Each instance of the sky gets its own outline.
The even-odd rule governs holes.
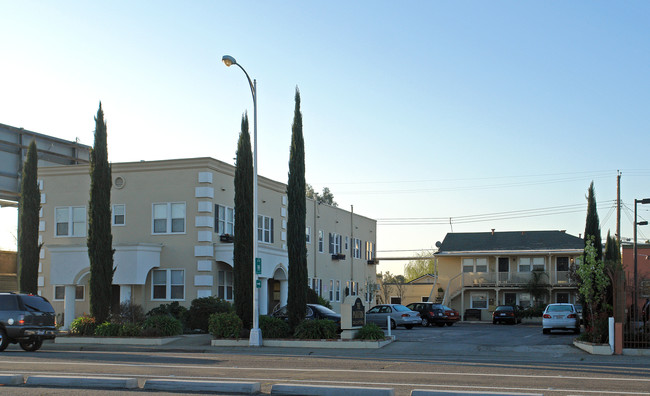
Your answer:
[[[433,247],[449,232],[564,230],[576,236],[584,233],[587,189],[593,180],[603,234],[616,231],[616,178],[621,171],[622,237],[632,237],[634,200],[650,197],[650,164],[648,153],[650,91],[650,3],[645,1],[555,1],[533,2],[505,1],[249,1],[0,1],[0,123],[92,146],[95,116],[100,100],[108,127],[109,160],[113,162],[211,157],[233,164],[242,114],[254,114],[251,93],[245,75],[236,67],[226,68],[220,57],[231,54],[258,83],[258,173],[286,184],[295,92],[300,90],[306,162],[306,180],[318,191],[329,186],[339,207],[378,220],[377,257],[408,257]],[[15,209],[1,208],[0,248],[15,249]],[[402,274],[405,261],[382,261],[377,270]],[[638,207],[639,219],[650,220],[650,205]],[[639,227],[639,238],[650,239],[650,228]]]

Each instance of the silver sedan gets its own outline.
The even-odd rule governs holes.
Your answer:
[[[366,312],[366,321],[370,323],[374,323],[381,327],[387,327],[388,319],[389,317],[391,329],[395,329],[398,326],[403,326],[407,329],[412,329],[415,325],[419,325],[421,322],[420,314],[400,304],[381,304],[373,307]]]

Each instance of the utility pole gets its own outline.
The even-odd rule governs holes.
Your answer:
[[[621,209],[620,192],[620,188],[621,174],[620,170],[617,170],[618,174],[617,175],[617,213],[616,232],[616,236],[619,247],[621,242],[620,223],[620,218],[621,214],[620,207]]]

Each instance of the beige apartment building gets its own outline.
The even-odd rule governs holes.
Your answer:
[[[175,301],[188,308],[194,298],[215,296],[233,301],[233,236],[237,234],[234,228],[234,166],[211,158],[195,158],[112,164],[113,186],[111,192],[113,245],[114,253],[113,304],[128,302],[142,305],[145,311]],[[43,244],[39,274],[39,293],[50,300],[57,312],[64,312],[66,329],[74,318],[89,312],[89,262],[86,244],[90,178],[88,164],[39,168],[42,208],[40,214],[39,239]],[[362,296],[365,301],[371,301],[376,269],[374,262],[376,247],[376,221],[342,209],[307,199],[307,218],[306,223],[308,275],[311,287],[337,310],[347,293]],[[275,307],[286,304],[288,293],[287,220],[288,205],[285,184],[258,176],[258,256],[262,261],[260,297],[260,314],[270,314]]]

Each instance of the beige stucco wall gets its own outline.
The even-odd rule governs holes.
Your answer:
[[[160,256],[160,269],[183,269],[185,273],[185,299],[179,302],[187,307],[201,289],[215,295],[217,291],[217,269],[232,265],[232,243],[222,243],[214,229],[214,204],[234,207],[234,166],[208,158],[112,164],[113,181],[119,177],[125,181],[122,188],[112,187],[111,204],[125,204],[125,226],[112,226],[113,245],[140,243],[162,246]],[[329,280],[340,280],[342,301],[346,281],[359,282],[359,293],[363,294],[366,281],[375,278],[376,265],[368,265],[365,256],[365,241],[376,242],[376,221],[339,208],[316,204],[311,200],[307,200],[307,224],[312,230],[312,240],[308,247],[308,277],[323,279],[323,297],[328,298]],[[65,245],[86,246],[86,237],[55,237],[55,207],[84,206],[87,212],[90,179],[87,166],[65,166],[39,169],[39,178],[42,182],[42,204],[40,237],[44,245],[41,261],[39,292],[50,300],[54,300],[54,288],[50,281],[50,247]],[[273,243],[259,242],[259,257],[263,257],[263,279],[272,278],[277,268],[287,271],[288,266],[286,232],[287,208],[286,185],[263,177],[258,177],[258,214],[274,218]],[[186,206],[185,232],[171,235],[152,234],[152,203],[184,202]],[[330,231],[362,239],[362,259],[352,259],[351,242],[344,260],[332,260],[329,253],[327,235]],[[151,273],[144,284],[131,286],[132,301],[142,305],[145,311],[171,301],[152,300]],[[76,303],[75,316],[89,311],[87,275],[82,275],[79,283],[86,286],[85,299]],[[213,277],[212,286],[195,286],[195,277]],[[324,253],[317,253],[319,228],[325,232]],[[198,247],[200,251],[213,250],[218,258],[218,264],[213,257],[195,253]],[[63,301],[53,301],[56,311],[63,312]],[[198,263],[207,260],[213,263],[208,271]],[[210,240],[201,240],[210,234]]]

